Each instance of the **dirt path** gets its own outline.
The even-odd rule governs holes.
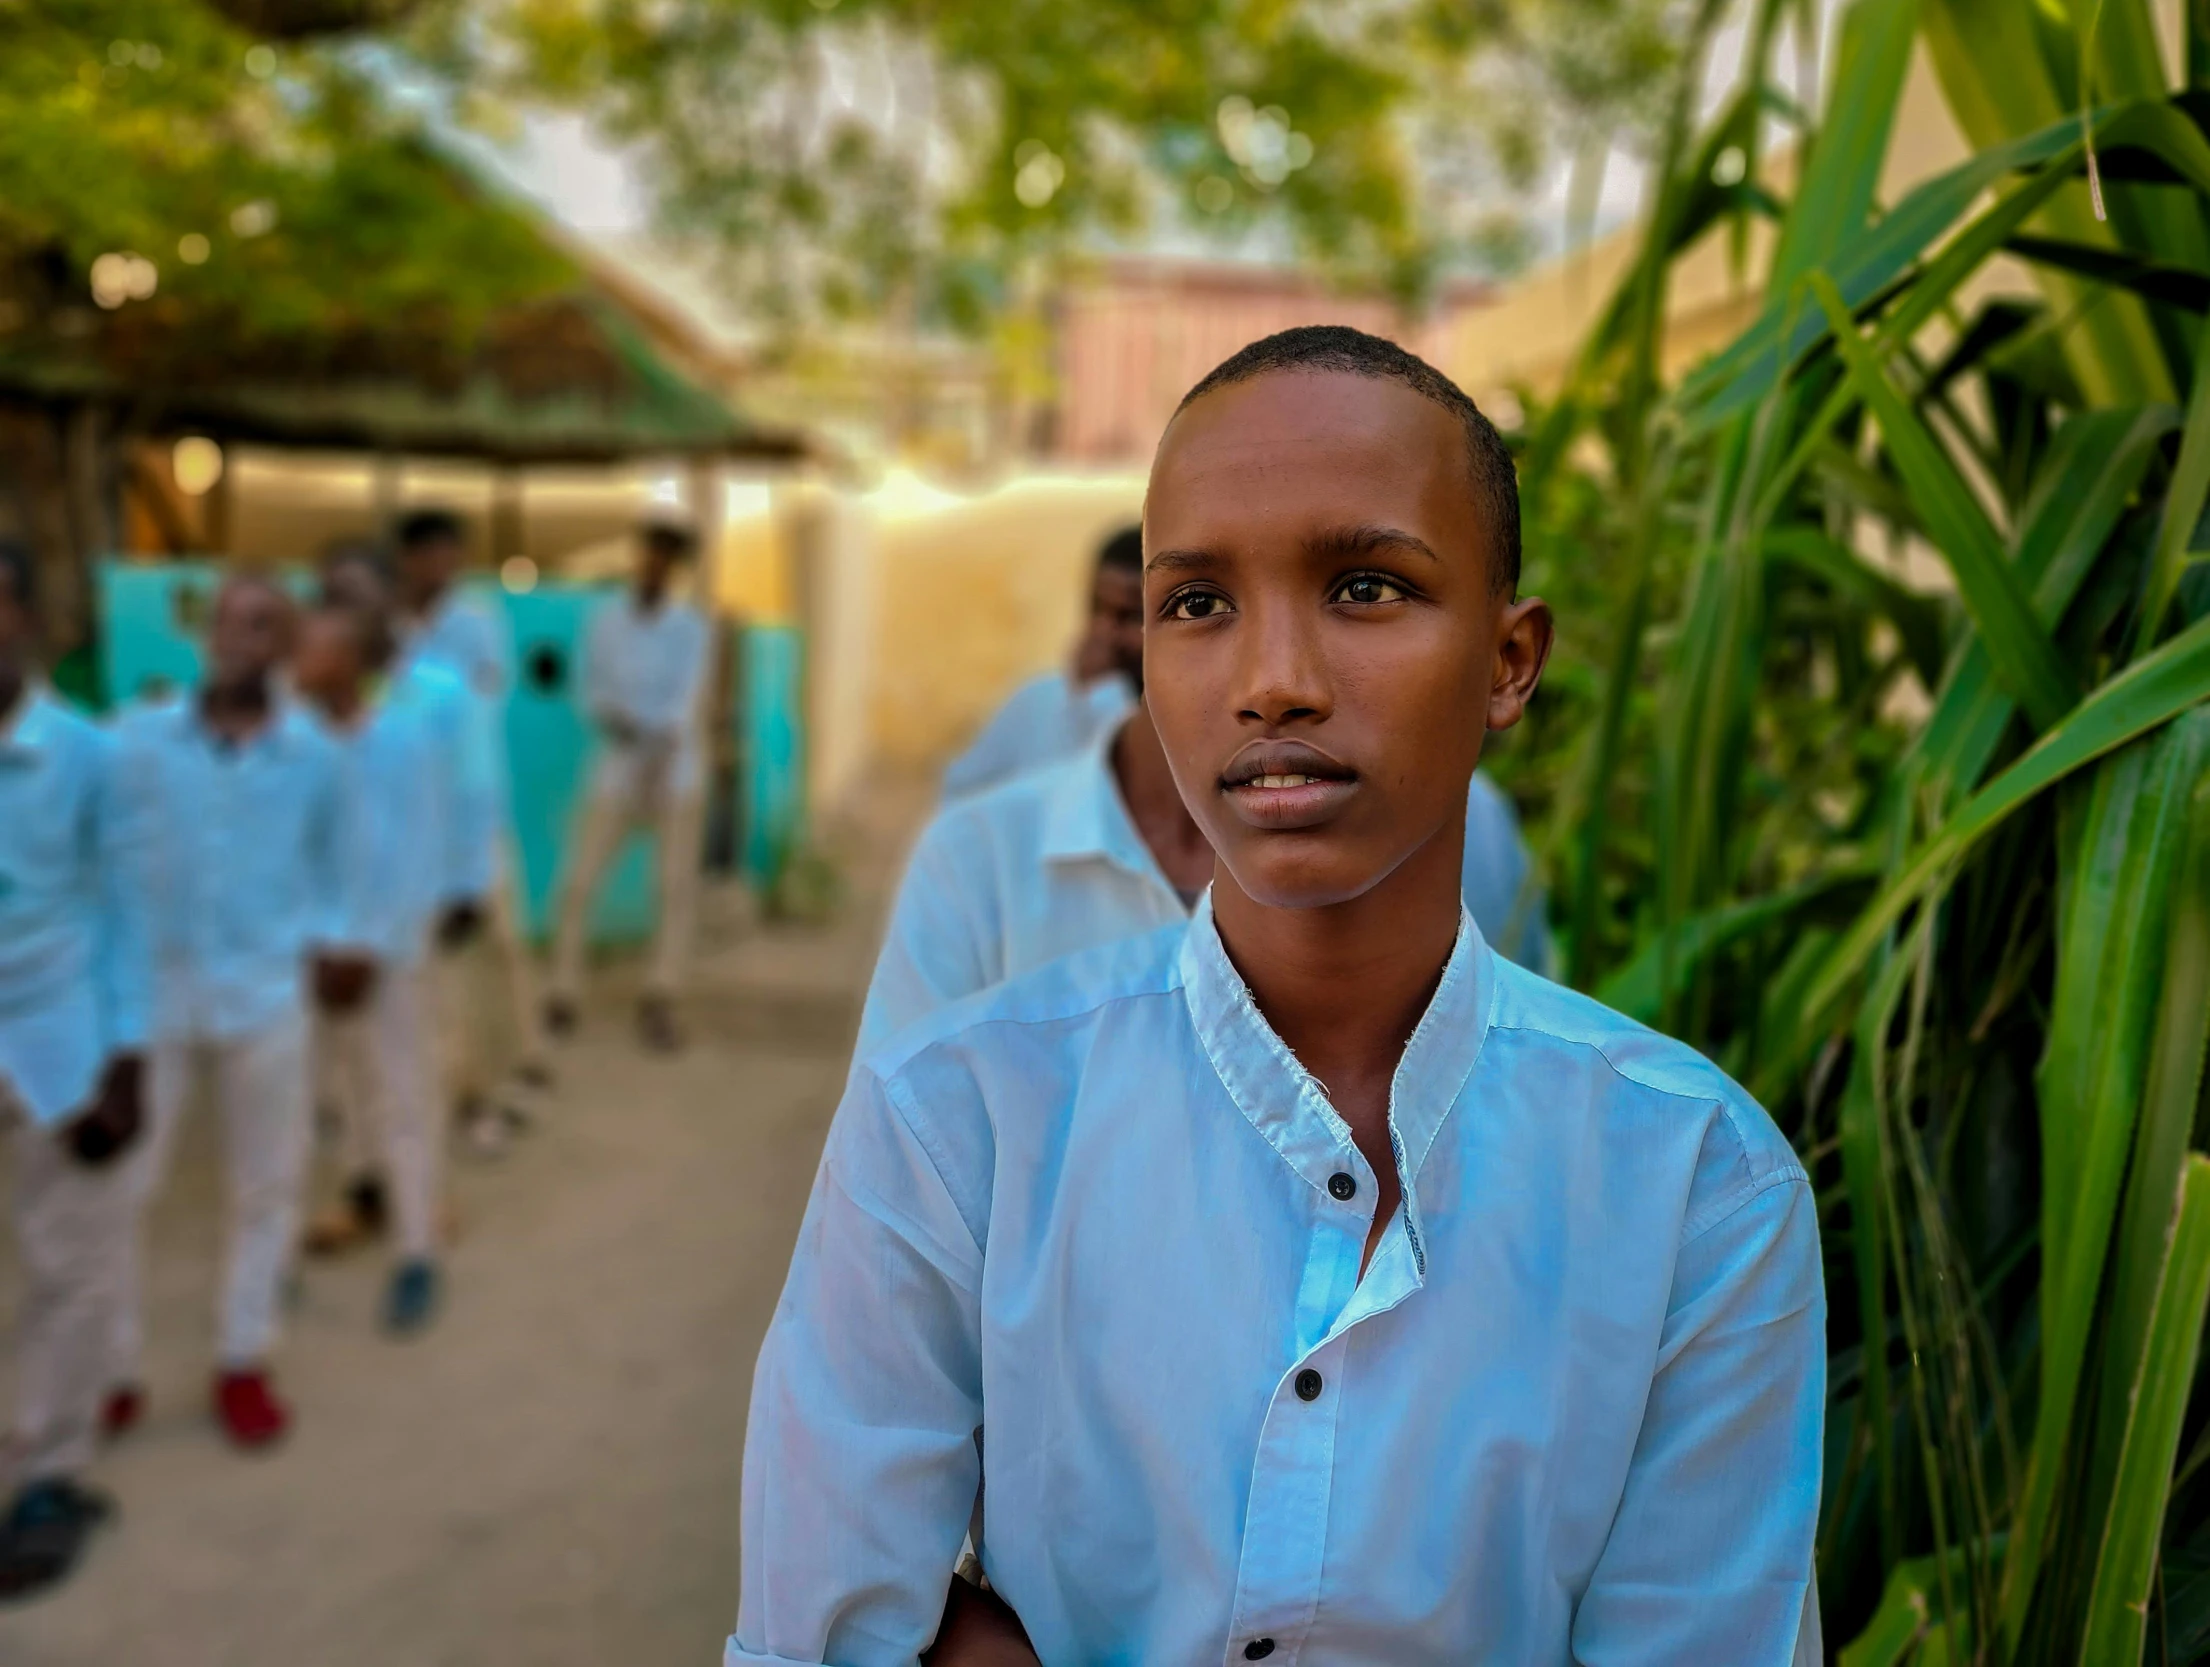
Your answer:
[[[452,1667],[707,1667],[734,1619],[740,1451],[750,1364],[777,1293],[844,1063],[870,936],[863,921],[825,932],[766,931],[712,958],[696,1006],[693,1048],[672,1061],[641,1057],[610,1004],[562,1055],[563,1082],[538,1131],[497,1166],[455,1161],[458,1230],[443,1321],[418,1343],[388,1343],[374,1328],[382,1267],[376,1259],[307,1268],[280,1368],[300,1421],[285,1449],[269,1458],[242,1458],[221,1445],[205,1413],[215,1228],[215,1134],[196,1118],[154,1225],[150,1421],[103,1460],[96,1478],[120,1496],[124,1517],[69,1588],[40,1604],[0,1612],[0,1662],[16,1667]],[[0,1252],[0,1317],[13,1322],[15,1259]]]

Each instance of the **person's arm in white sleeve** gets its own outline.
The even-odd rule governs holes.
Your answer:
[[[93,823],[87,856],[92,865],[97,899],[96,976],[104,1045],[109,1053],[136,1053],[146,1046],[151,1002],[150,877],[148,872],[150,828],[144,793],[125,773],[131,764],[120,736],[103,733],[93,800]]]
[[[440,902],[447,904],[482,900],[490,893],[495,865],[499,801],[496,758],[490,734],[490,704],[457,684],[437,701],[431,719],[443,785],[446,856]]]
[[[856,1052],[859,1059],[909,1025],[959,999],[1003,980],[1005,972],[996,921],[996,895],[989,881],[989,854],[982,832],[956,813],[932,821],[917,844],[901,881],[863,1007]]]
[[[940,1131],[924,1143],[911,1101],[864,1066],[855,1072],[831,1131],[786,1284],[754,1373],[743,1475],[742,1590],[737,1627],[725,1650],[724,1667],[797,1662],[854,1667],[912,1667],[937,1632],[954,1563],[973,1510],[981,1474],[975,1433],[982,1422],[979,1298],[987,1215],[982,1162],[965,1182],[949,1181],[930,1151],[945,1146]]]
[[[631,721],[619,704],[613,671],[615,610],[623,605],[618,597],[610,596],[601,600],[591,611],[584,633],[580,682],[581,705],[594,724],[607,733],[623,737],[631,727]]]
[[[1727,1201],[1717,1221],[1688,1220],[1638,1443],[1611,1533],[1575,1615],[1571,1659],[1581,1667],[1698,1667],[1719,1661],[1746,1667],[1790,1667],[1810,1596],[1821,1482],[1825,1354],[1825,1311],[1814,1198],[1800,1171],[1791,1168],[1767,1174]]]

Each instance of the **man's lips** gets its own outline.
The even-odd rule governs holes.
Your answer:
[[[1218,779],[1221,792],[1241,820],[1251,827],[1274,831],[1309,828],[1332,820],[1358,789],[1357,771],[1326,753],[1302,742],[1269,741],[1252,743],[1237,754]]]

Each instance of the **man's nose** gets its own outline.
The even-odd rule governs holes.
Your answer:
[[[1245,629],[1238,633],[1238,707],[1241,720],[1270,727],[1325,719],[1332,711],[1332,690],[1316,620],[1309,611],[1285,605],[1262,605],[1246,609]]]

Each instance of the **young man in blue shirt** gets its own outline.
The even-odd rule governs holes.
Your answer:
[[[310,1138],[308,1001],[342,1013],[368,998],[376,972],[371,947],[350,930],[336,749],[279,685],[277,673],[292,645],[293,605],[270,580],[244,576],[224,585],[211,612],[205,683],[188,698],[127,712],[117,728],[119,794],[146,834],[132,884],[148,920],[153,985],[148,1137],[128,1162],[134,1207],[141,1213],[158,1189],[196,1078],[210,1076],[224,1125],[229,1225],[217,1324],[213,1412],[240,1448],[267,1447],[287,1431],[292,1415],[276,1389],[270,1365],[280,1327],[279,1295],[295,1249]],[[115,1317],[110,1381],[128,1395],[140,1380],[142,1286],[134,1247]]]
[[[80,1478],[92,1459],[104,1385],[107,1327],[130,1226],[129,1200],[118,1161],[140,1134],[146,990],[141,927],[115,883],[127,859],[129,830],[116,805],[111,744],[100,729],[57,699],[35,672],[34,563],[22,545],[0,544],[0,1127],[12,1144],[13,1214],[25,1272],[15,1364],[17,1401],[4,1514],[0,1514],[0,1602],[26,1597],[64,1580],[111,1506]]]
[[[325,566],[323,601],[306,616],[292,671],[295,685],[322,718],[340,753],[341,829],[353,895],[345,911],[374,953],[375,975],[365,998],[350,1010],[317,1014],[314,1048],[321,1098],[339,1120],[357,1226],[364,1195],[389,1196],[399,1255],[387,1289],[383,1321],[394,1335],[409,1335],[429,1324],[439,1301],[437,1222],[444,1138],[431,1019],[430,956],[434,929],[454,909],[477,907],[492,876],[492,802],[462,683],[443,668],[426,662],[395,671],[386,593],[375,567],[349,557]]]
[[[1796,1157],[1756,1105],[1700,1056],[1492,954],[1459,901],[1464,798],[1485,734],[1519,720],[1552,640],[1546,605],[1517,597],[1517,487],[1497,436],[1455,385],[1397,347],[1351,330],[1319,327],[1254,343],[1193,389],[1160,444],[1146,508],[1146,688],[1175,781],[1217,856],[1212,890],[1189,925],[1071,957],[949,1008],[860,1063],[832,1128],[787,1285],[755,1373],[746,1459],[743,1600],[727,1663],[910,1663],[932,1644],[947,1605],[944,1572],[970,1530],[1010,1638],[945,1638],[944,1660],[1667,1663],[1783,1664],[1817,1656],[1810,1590],[1825,1368],[1815,1203]]]

